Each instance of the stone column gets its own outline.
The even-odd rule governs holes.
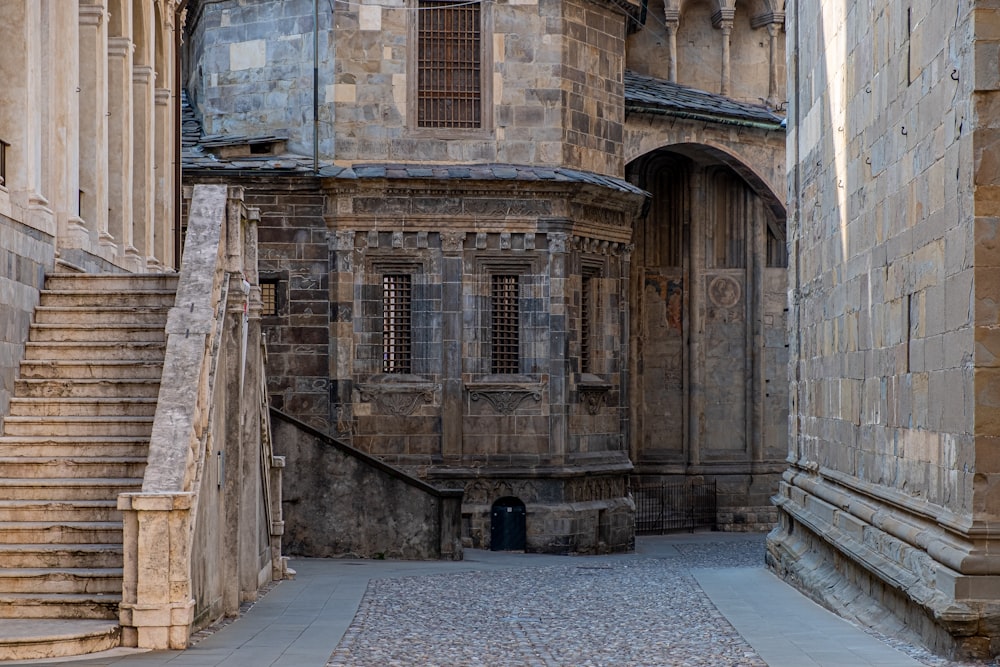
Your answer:
[[[446,463],[460,461],[462,454],[463,428],[463,411],[462,356],[463,322],[462,293],[464,260],[463,255],[466,232],[444,231],[440,233],[442,254],[441,264],[442,284],[442,396],[441,419],[442,455]]]
[[[330,362],[329,376],[334,382],[330,400],[332,413],[330,417],[335,437],[350,441],[353,430],[353,384],[352,380],[354,335],[353,330],[355,230],[337,230],[330,233],[330,247],[332,272],[329,279],[332,314],[330,329]],[[352,203],[348,200],[342,202],[347,208]]]
[[[5,2],[3,19],[0,23],[0,43],[19,45],[6,51],[0,61],[0,77],[4,99],[10,104],[0,104],[0,139],[9,144],[6,151],[7,165],[6,181],[3,186],[9,194],[16,216],[19,208],[22,212],[24,221],[31,226],[53,236],[56,232],[54,219],[43,194],[39,145],[42,129],[42,114],[23,114],[24,109],[40,109],[42,105],[41,80],[37,63],[42,59],[41,20],[41,4],[36,0],[17,0]]]
[[[735,18],[735,9],[724,8],[716,12],[712,17],[713,25],[717,28],[721,30],[722,36],[721,81],[720,90],[720,94],[725,95],[730,95],[731,83],[730,40]]]
[[[153,3],[134,3],[134,13],[132,17],[132,39],[134,46],[132,75],[133,171],[132,196],[133,200],[132,231],[133,248],[126,248],[135,270],[145,270],[148,259],[154,257],[153,244],[155,174],[155,71],[153,65],[153,50],[156,40]]]
[[[688,465],[699,465],[702,428],[705,407],[703,343],[704,335],[704,301],[705,297],[704,270],[706,258],[705,237],[707,199],[703,169],[692,173],[690,185],[691,213],[689,238],[690,248],[690,260],[688,294],[688,329],[689,339],[688,348],[687,435],[685,440]]]
[[[747,349],[749,355],[751,386],[748,398],[747,421],[747,448],[751,462],[759,462],[764,460],[764,424],[765,396],[764,357],[765,353],[764,338],[764,278],[766,262],[766,233],[767,221],[762,200],[755,196],[751,207],[747,264],[747,333],[749,342]]]
[[[781,23],[777,22],[772,22],[767,24],[767,30],[769,37],[769,72],[768,95],[768,104],[773,107],[777,107],[781,102],[779,98],[778,71],[778,37],[781,27]]]
[[[128,36],[112,36],[108,42],[108,233],[117,245],[119,256],[134,256],[135,252],[132,240],[132,178],[133,162],[132,85],[131,81],[132,59],[132,43]]]
[[[172,91],[165,88],[157,88],[155,92],[155,116],[154,120],[155,132],[155,182],[152,251],[148,262],[151,267],[162,268],[173,265],[173,239],[169,232],[173,226],[173,189],[174,174],[173,167],[174,139]]]
[[[549,261],[549,297],[550,301],[549,320],[549,431],[550,436],[549,453],[552,458],[552,463],[557,465],[564,462],[568,450],[569,406],[569,362],[567,355],[569,333],[568,328],[570,291],[568,283],[569,255],[569,236],[565,231],[547,234]]]
[[[41,10],[44,56],[40,56],[43,94],[42,158],[43,190],[47,195],[57,223],[57,246],[62,247],[84,247],[88,238],[88,232],[79,214],[79,168],[80,164],[79,99],[79,69],[69,64],[78,62],[79,55],[79,0],[41,0]]]
[[[80,171],[80,213],[90,233],[92,239],[96,238],[101,246],[112,247],[115,241],[108,232],[108,123],[108,42],[105,0],[90,0],[80,6],[80,157],[83,167]]]
[[[677,32],[679,28],[679,20],[680,12],[676,9],[665,9],[665,26],[668,40],[669,62],[669,67],[668,80],[675,83],[677,82],[678,71],[677,62]]]

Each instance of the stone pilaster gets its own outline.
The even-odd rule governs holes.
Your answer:
[[[108,145],[108,71],[109,65],[107,23],[107,13],[103,0],[90,4],[80,4],[80,163],[87,166],[80,170],[80,215],[87,227],[91,239],[96,240],[103,246],[113,246],[114,240],[108,232],[108,166],[109,162]]]

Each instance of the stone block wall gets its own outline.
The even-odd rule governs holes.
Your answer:
[[[795,91],[789,124],[792,271],[792,413],[788,469],[777,500],[782,523],[769,542],[771,565],[835,607],[862,590],[899,617],[933,619],[919,625],[926,643],[952,656],[987,658],[997,653],[997,533],[1000,517],[996,444],[998,438],[995,333],[1000,322],[996,307],[997,174],[993,152],[1000,68],[995,57],[1000,23],[993,2],[971,2],[956,8],[929,1],[852,2],[837,6],[801,4],[789,27],[799,68],[790,72],[789,89]]]
[[[318,146],[321,157],[352,161],[417,161],[527,164],[571,167],[616,176],[622,173],[624,43],[626,16],[611,3],[570,0],[531,0],[527,2],[483,3],[482,127],[474,129],[418,128],[415,114],[416,76],[416,6],[409,2],[391,6],[338,3],[320,5],[319,26]],[[313,151],[313,2],[306,0],[248,4],[230,1],[196,4],[188,27],[187,64],[188,91],[203,120],[205,133],[234,135],[287,134],[289,150],[310,156]]]
[[[43,288],[45,273],[53,269],[55,253],[55,239],[51,235],[16,221],[0,213],[0,423],[3,415],[7,414],[13,390],[34,310],[39,300],[39,291]]]
[[[285,477],[284,493],[285,519],[284,546],[289,554],[308,557],[340,557],[424,559],[461,559],[460,520],[462,491],[440,491],[274,410],[272,423],[276,453],[285,457],[289,472]]]

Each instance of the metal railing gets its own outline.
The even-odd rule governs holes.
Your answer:
[[[640,480],[633,480],[631,484],[631,493],[636,506],[635,523],[635,534],[663,534],[668,532],[684,530],[692,532],[697,528],[717,529],[717,493],[716,482],[691,479],[677,482],[663,482],[651,483]]]

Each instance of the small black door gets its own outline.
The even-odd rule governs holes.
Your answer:
[[[490,546],[492,551],[524,551],[526,544],[526,508],[523,502],[513,497],[505,497],[498,500],[493,504],[491,512],[491,535]]]

